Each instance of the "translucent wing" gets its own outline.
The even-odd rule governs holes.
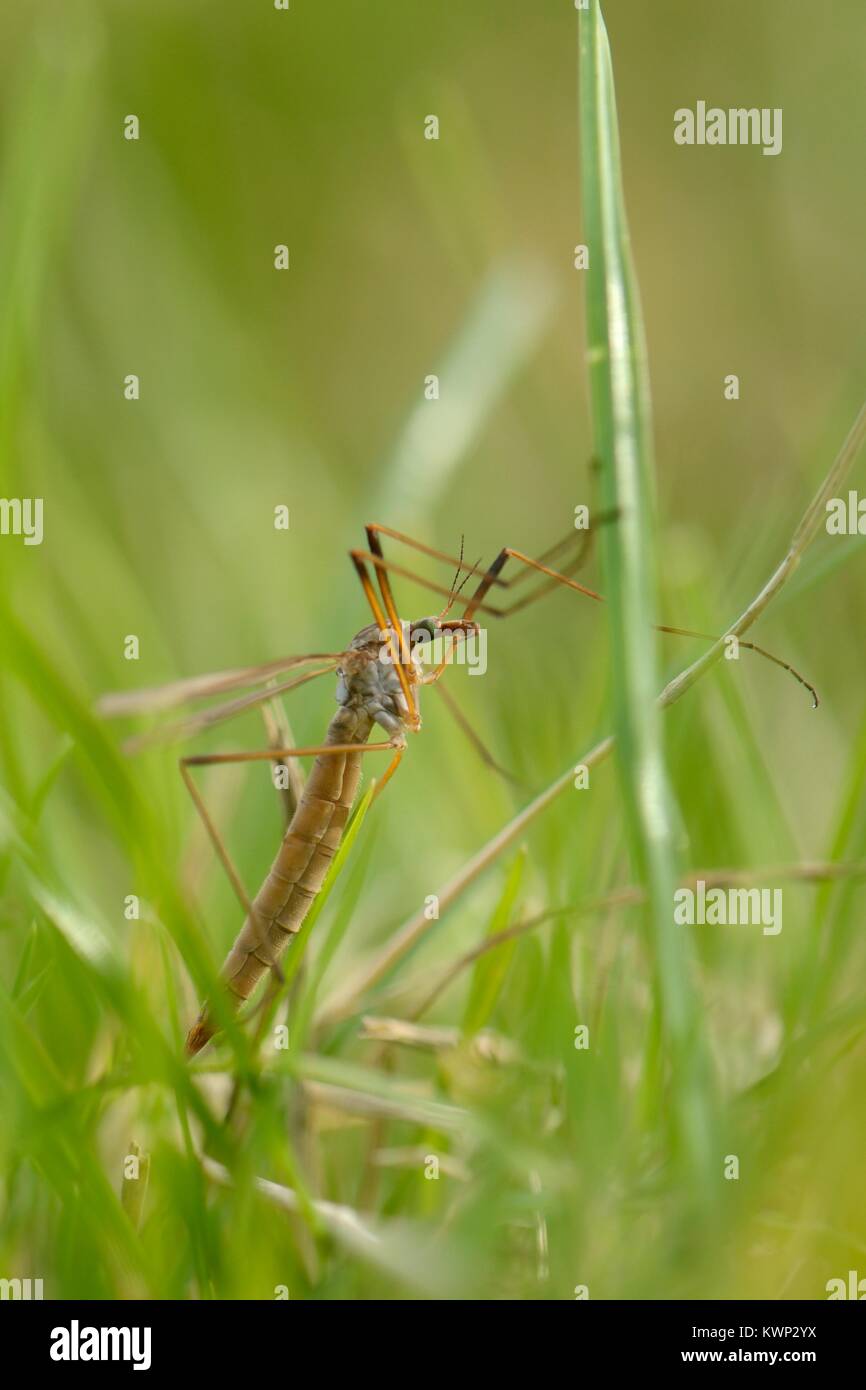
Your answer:
[[[294,667],[316,661],[324,661],[336,665],[344,654],[340,653],[317,653],[279,658],[261,665],[208,674],[126,692],[111,692],[99,698],[96,707],[97,713],[103,718],[162,712],[196,700],[263,683]]]
[[[186,739],[206,729],[219,724],[336,669],[344,653],[319,653],[280,659],[263,665],[192,678],[142,690],[105,695],[97,704],[97,712],[106,718],[137,714],[158,713],[192,701],[254,685],[264,687],[231,700],[211,706],[172,724],[161,726],[132,738],[124,744],[125,751],[134,752],[156,743]],[[276,680],[277,675],[314,660],[326,663],[282,683]]]

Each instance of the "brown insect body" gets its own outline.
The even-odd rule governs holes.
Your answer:
[[[302,795],[265,880],[252,903],[253,913],[248,916],[220,971],[230,1001],[238,1008],[250,998],[265,972],[282,957],[292,936],[297,933],[321,888],[351,812],[361,779],[361,751],[320,754],[313,764]],[[405,705],[394,667],[382,657],[387,648],[374,624],[356,634],[338,671],[337,698],[341,706],[330,720],[324,745],[366,744],[376,722],[391,736],[395,748],[405,745]],[[207,1003],[187,1035],[186,1050],[190,1056],[200,1051],[218,1030],[218,1024]]]

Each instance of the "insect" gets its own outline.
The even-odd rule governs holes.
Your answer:
[[[390,527],[370,524],[366,527],[367,549],[349,552],[373,618],[341,652],[290,656],[261,665],[182,681],[143,691],[106,695],[98,704],[106,717],[163,711],[192,701],[253,687],[251,692],[208,708],[162,731],[159,736],[185,737],[214,726],[328,673],[337,675],[337,706],[322,744],[310,747],[279,746],[279,739],[266,749],[181,757],[180,772],[246,916],[220,973],[226,1000],[237,1010],[250,999],[267,971],[281,979],[279,963],[321,889],[348,820],[359,785],[364,754],[389,750],[392,757],[375,791],[378,796],[397,769],[408,744],[407,735],[420,731],[419,688],[440,682],[457,643],[469,641],[480,632],[476,614],[503,619],[563,586],[602,603],[604,598],[572,577],[585,560],[592,532],[574,532],[536,559],[505,546],[487,568],[450,556]],[[250,900],[193,779],[192,768],[208,765],[261,761],[281,762],[309,756],[315,759],[267,875],[255,897]],[[446,598],[441,612],[408,623],[401,621],[391,585],[392,574],[414,581]],[[450,589],[385,557],[382,536],[456,569]],[[187,1054],[197,1054],[220,1029],[212,1003],[207,1001],[187,1035]],[[483,758],[502,772],[453,700],[449,706]],[[790,665],[750,642],[740,643],[790,672],[818,701],[813,687]],[[424,647],[440,638],[446,645],[441,659],[427,669],[422,659]],[[717,641],[712,635],[663,626],[660,631]],[[503,579],[502,571],[510,560],[523,566],[513,577]],[[516,586],[534,575],[541,577],[515,597]],[[132,750],[151,740],[147,734],[126,744]],[[505,605],[491,602],[490,594],[506,591]],[[370,741],[375,726],[387,736],[384,740]],[[314,668],[280,681],[287,674],[307,665]],[[461,597],[464,586],[474,577],[476,588]],[[448,617],[457,604],[464,609],[460,616]]]

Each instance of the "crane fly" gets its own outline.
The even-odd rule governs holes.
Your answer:
[[[475,614],[504,619],[563,586],[601,603],[604,597],[572,577],[586,557],[591,531],[574,532],[536,559],[510,547],[502,548],[487,569],[447,554],[390,527],[369,524],[366,529],[367,549],[349,552],[373,618],[341,652],[286,657],[260,665],[180,681],[147,690],[106,695],[97,706],[105,717],[164,712],[195,700],[248,690],[157,731],[156,737],[185,738],[222,723],[325,674],[337,674],[336,709],[320,746],[271,746],[258,750],[186,756],[179,760],[180,773],[245,913],[243,925],[219,973],[225,997],[235,1011],[250,999],[267,970],[281,981],[280,961],[320,891],[350,815],[360,781],[363,755],[387,750],[392,756],[375,792],[378,796],[396,771],[408,743],[407,735],[420,731],[419,688],[440,682],[456,643],[472,638],[480,630]],[[192,768],[209,765],[263,761],[279,762],[309,756],[315,759],[269,871],[255,897],[250,899],[193,779]],[[414,582],[446,598],[441,612],[408,623],[401,621],[390,582],[392,574]],[[382,536],[455,569],[450,589],[385,557]],[[197,1054],[220,1030],[212,1004],[206,1001],[186,1038],[187,1054]],[[445,701],[486,762],[503,773],[450,695]],[[814,688],[790,665],[752,642],[739,642],[791,673],[818,701]],[[442,659],[426,670],[421,649],[438,638],[450,639]],[[717,636],[661,625],[659,631],[717,642]],[[128,741],[129,752],[154,741],[152,733]],[[507,580],[501,573],[510,560],[523,567]],[[541,577],[514,597],[518,584],[534,575]],[[505,590],[505,600],[494,604],[489,596]],[[387,736],[382,740],[370,741],[376,726]],[[461,597],[464,586],[474,577],[475,589]],[[458,604],[463,610],[461,616],[447,616]]]

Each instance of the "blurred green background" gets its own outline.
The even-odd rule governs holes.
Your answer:
[[[378,1050],[351,1026],[303,1040],[332,1065],[322,1093],[301,1086],[290,1062],[250,1084],[243,1133],[222,1135],[234,1187],[214,1191],[196,1161],[202,1118],[177,1057],[205,973],[216,968],[239,927],[239,912],[183,793],[172,748],[128,760],[90,710],[100,692],[343,645],[369,619],[347,553],[369,520],[408,529],[429,544],[489,561],[504,544],[536,555],[570,531],[575,505],[595,498],[584,358],[584,276],[572,266],[582,236],[578,168],[576,13],[570,0],[294,2],[284,14],[266,0],[7,4],[0,11],[0,460],[3,496],[44,497],[45,543],[0,537],[2,596],[2,1080],[0,1275],[44,1277],[46,1297],[270,1298],[281,1284],[295,1297],[571,1297],[580,1284],[594,1297],[823,1298],[826,1280],[866,1266],[861,1157],[866,1136],[862,900],[856,885],[786,886],[783,934],[736,928],[695,935],[696,973],[718,1078],[719,1164],[701,1198],[672,1181],[668,1074],[648,1010],[648,944],[631,909],[563,915],[459,976],[428,1017],[464,1034],[452,1051]],[[854,0],[833,0],[820,24],[808,0],[695,5],[689,0],[607,0],[631,232],[646,320],[655,416],[664,622],[721,632],[774,568],[864,397],[863,142],[866,11]],[[754,636],[806,672],[823,695],[818,714],[793,682],[758,659],[723,664],[666,717],[684,869],[865,859],[862,545],[823,536]],[[317,993],[322,1001],[516,811],[609,728],[605,613],[565,591],[490,631],[488,674],[447,673],[450,688],[517,788],[481,764],[433,690],[399,775],[370,813],[310,941],[337,946]],[[630,882],[614,769],[599,768],[587,793],[569,793],[447,915],[403,969],[405,992],[364,1006],[400,1017],[483,932],[555,907],[586,903]],[[263,764],[200,779],[250,889],[262,878],[279,837],[279,811]],[[676,147],[672,112],[697,102],[784,108],[784,152]],[[256,1174],[356,1208],[383,1228],[383,1260],[364,1259],[324,1234],[310,1214],[276,1218],[249,1184]],[[334,704],[328,676],[292,695],[288,710],[298,742],[319,742]],[[118,1204],[123,1160],[133,1140],[152,1154],[149,1190],[136,1222]],[[498,1067],[473,1053],[469,1019],[482,1021],[520,1047],[520,1062]],[[252,713],[194,750],[260,747],[262,722]],[[198,1093],[219,1123],[233,1057],[223,1047]],[[362,1096],[392,1086],[396,1120],[339,1103],[329,1084]],[[411,1117],[407,1096],[454,1107],[450,1125]],[[399,581],[398,603],[413,618],[437,606],[424,591]],[[672,674],[701,647],[666,637],[662,660]],[[438,1182],[424,1178],[425,1154],[451,1156]],[[741,1158],[740,1182],[722,1181],[722,1157]],[[589,1053],[572,1047],[578,1022],[593,1027]],[[139,923],[123,918],[128,893],[145,904]],[[722,396],[729,372],[740,375],[740,401]],[[123,660],[126,635],[140,637],[140,660]],[[276,505],[290,507],[289,532],[273,529]],[[128,373],[140,376],[140,400],[123,399]],[[440,375],[440,401],[423,398],[428,374]],[[278,243],[290,246],[290,270],[274,271]],[[139,116],[140,140],[123,139],[126,115]],[[423,139],[428,114],[440,118],[440,140]]]

